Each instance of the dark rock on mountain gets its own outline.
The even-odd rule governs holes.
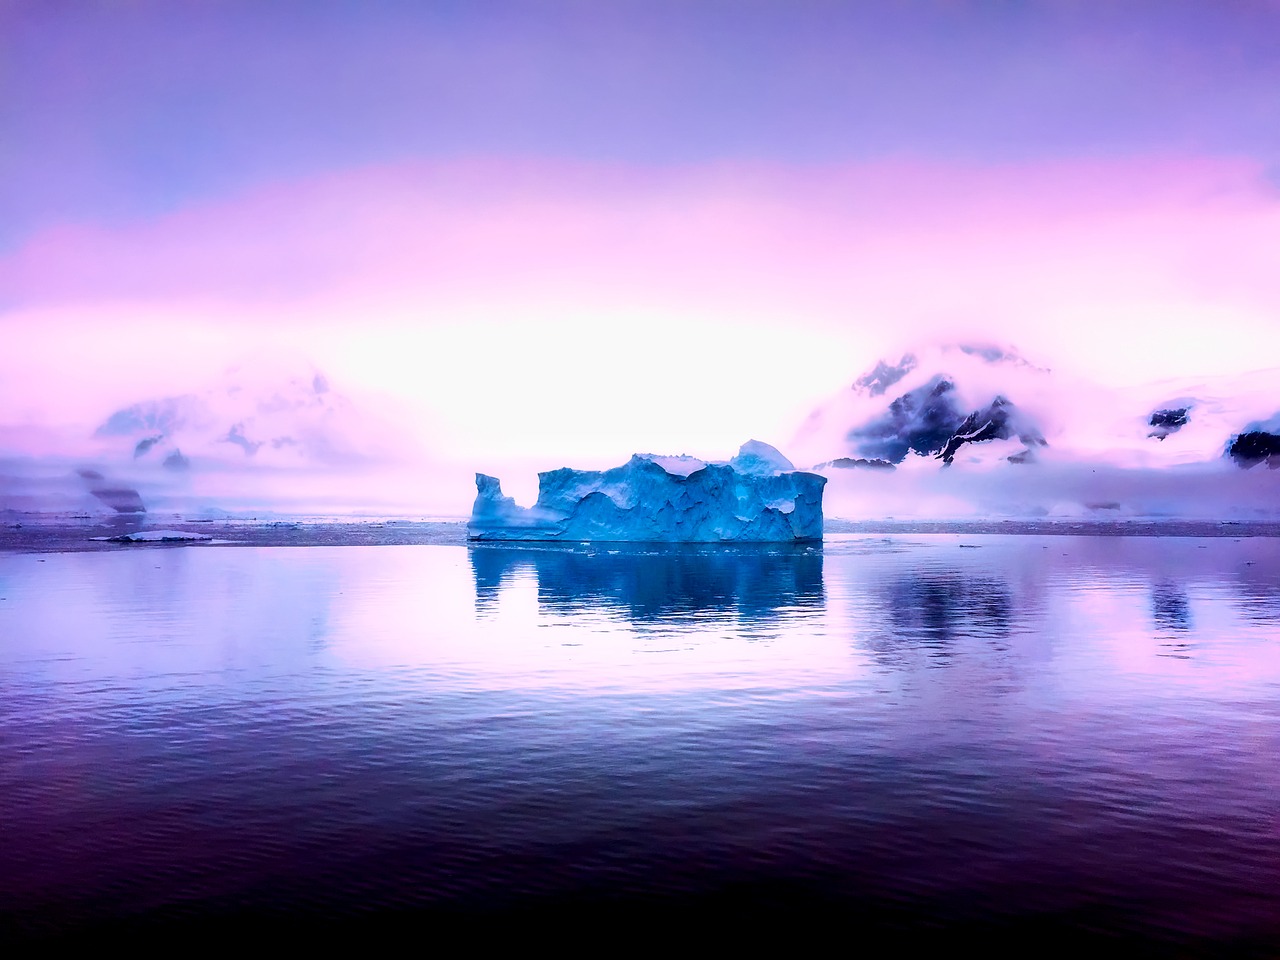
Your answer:
[[[1238,434],[1228,446],[1227,455],[1241,467],[1247,469],[1265,461],[1270,469],[1280,468],[1280,435],[1258,430]]]
[[[967,443],[976,443],[993,439],[1008,439],[1016,435],[1029,448],[1036,446],[1045,446],[1046,442],[1039,432],[1032,429],[1018,429],[1015,405],[1002,396],[997,396],[986,409],[969,414],[954,435],[949,438],[937,457],[949,465],[961,446]]]
[[[1156,411],[1151,415],[1149,422],[1150,426],[1177,428],[1183,426],[1189,421],[1188,408],[1178,408],[1174,409],[1164,409]]]
[[[1032,363],[1010,347],[974,341],[933,344],[901,354],[901,360],[880,359],[853,383],[852,388],[835,394],[808,416],[795,435],[793,447],[805,461],[835,468],[857,468],[877,461],[894,465],[913,461],[911,455],[939,459],[943,468],[955,462],[990,466],[997,461],[1018,464],[1036,463],[1039,448],[1048,446],[1039,417],[1065,402],[1048,369]],[[1171,397],[1164,401],[1169,407],[1191,402]],[[1061,431],[1060,418],[1055,415],[1051,426]],[[967,444],[987,445],[965,450]]]
[[[815,465],[812,469],[819,470],[828,468],[849,469],[867,469],[892,471],[896,469],[895,465],[887,460],[881,459],[872,459],[843,457]]]
[[[942,449],[964,421],[965,416],[955,405],[954,383],[939,375],[920,387],[893,400],[883,416],[849,432],[848,439],[855,443],[857,453],[864,457],[901,463],[911,451],[923,455],[935,454]]]
[[[1189,422],[1189,407],[1161,409],[1152,413],[1149,420],[1149,425],[1155,429],[1148,436],[1162,440],[1176,432]]]
[[[883,416],[851,431],[848,435],[861,457],[895,464],[903,461],[908,454],[933,455],[949,464],[963,444],[1017,437],[1030,447],[1044,446],[1046,442],[1038,430],[1025,423],[1015,405],[1003,396],[997,396],[987,407],[966,414],[957,407],[955,385],[940,374],[922,386],[895,399]]]

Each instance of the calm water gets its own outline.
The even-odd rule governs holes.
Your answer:
[[[1277,954],[1280,939],[1280,539],[842,535],[816,550],[629,550],[483,547],[137,548],[110,553],[0,555],[0,932],[11,937],[169,929],[263,918],[285,926],[414,919],[600,916],[760,919],[807,916],[907,934],[1112,936],[1181,952]]]

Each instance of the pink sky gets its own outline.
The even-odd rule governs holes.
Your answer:
[[[820,0],[615,0],[495,0],[486,4],[134,3],[51,4],[19,0],[0,6],[0,181],[0,457],[77,447],[113,410],[144,399],[204,390],[247,357],[271,369],[324,370],[335,389],[404,434],[403,450],[458,470],[614,464],[634,450],[725,457],[750,436],[785,447],[807,415],[882,357],[959,337],[1010,344],[1065,377],[1123,388],[1162,378],[1230,377],[1280,367],[1280,68],[1273,51],[1280,10],[1272,0],[989,3],[973,0],[833,4]]]
[[[1147,157],[1124,160],[969,166],[901,160],[795,169],[763,164],[729,164],[660,171],[576,164],[486,162],[382,166],[268,186],[121,225],[49,226],[0,261],[0,285],[11,303],[2,320],[9,349],[0,360],[0,400],[11,419],[97,421],[121,403],[199,385],[228,363],[261,350],[310,359],[346,389],[388,392],[417,413],[437,454],[621,456],[634,449],[729,451],[749,435],[785,440],[812,405],[842,387],[882,354],[950,335],[1013,343],[1039,364],[1120,385],[1171,376],[1241,372],[1280,364],[1280,200],[1255,163],[1238,159]]]

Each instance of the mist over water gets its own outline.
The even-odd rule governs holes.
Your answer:
[[[648,412],[646,430],[629,434],[619,422],[616,438],[571,408],[562,409],[544,450],[528,450],[521,416],[497,414],[480,435],[467,441],[440,431],[441,419],[417,398],[356,388],[294,355],[253,357],[205,377],[98,410],[93,421],[74,428],[0,423],[0,510],[11,516],[41,513],[107,515],[129,503],[155,514],[205,517],[271,515],[468,515],[477,471],[500,477],[505,491],[527,506],[538,497],[538,472],[560,468],[608,469],[635,453],[690,454],[708,461],[727,460],[748,437],[774,443],[798,468],[827,475],[826,516],[847,519],[924,519],[1131,517],[1215,520],[1276,520],[1280,477],[1265,456],[1244,462],[1227,455],[1235,437],[1275,426],[1273,372],[1160,381],[1118,388],[1050,368],[1047,362],[983,340],[922,342],[874,362],[851,354],[847,370],[863,372],[822,398],[814,387],[767,381],[779,408],[733,437],[719,416],[737,404],[720,404],[695,418],[709,431],[695,447],[661,404]],[[607,396],[600,403],[641,403],[644,398]],[[791,404],[809,402],[808,413],[785,414]]]
[[[819,550],[608,547],[141,548],[115,553],[0,555],[0,816],[0,913],[8,936],[77,934],[147,923],[152,930],[232,929],[254,917],[313,931],[379,917],[582,916],[599,909],[660,920],[677,915],[856,917],[866,931],[1010,937],[1023,933],[1128,939],[1159,948],[1264,954],[1280,933],[1277,749],[1280,745],[1280,544],[1275,539],[836,535]]]

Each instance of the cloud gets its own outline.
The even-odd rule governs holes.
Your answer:
[[[1280,81],[1271,42],[1280,18],[1267,0],[1209,4],[1195,0],[1134,0],[1106,6],[1054,1],[1014,5],[977,2],[832,4],[823,0],[744,4],[730,0],[450,4],[172,3],[138,0],[125,4],[0,3],[0,51],[9,66],[0,99],[9,151],[0,152],[0,245],[9,245],[53,222],[121,222],[262,184],[419,157],[535,156],[662,166],[694,165],[747,156],[784,164],[827,164],[893,157],[1020,162],[1067,156],[1115,157],[1194,149],[1277,161],[1273,91]]]
[[[779,441],[824,397],[903,343],[949,339],[1012,342],[1054,368],[1118,384],[1189,373],[1221,374],[1280,363],[1280,207],[1256,164],[1238,159],[1147,158],[963,167],[904,160],[798,168],[755,162],[664,169],[560,162],[465,161],[376,166],[263,187],[116,227],[75,223],[45,230],[0,262],[1,332],[8,348],[0,362],[0,398],[12,422],[89,421],[144,394],[181,394],[189,376],[249,351],[299,352],[344,382],[393,394],[431,423],[440,449],[464,458],[484,455],[617,460],[635,450],[725,456],[750,435]]]

